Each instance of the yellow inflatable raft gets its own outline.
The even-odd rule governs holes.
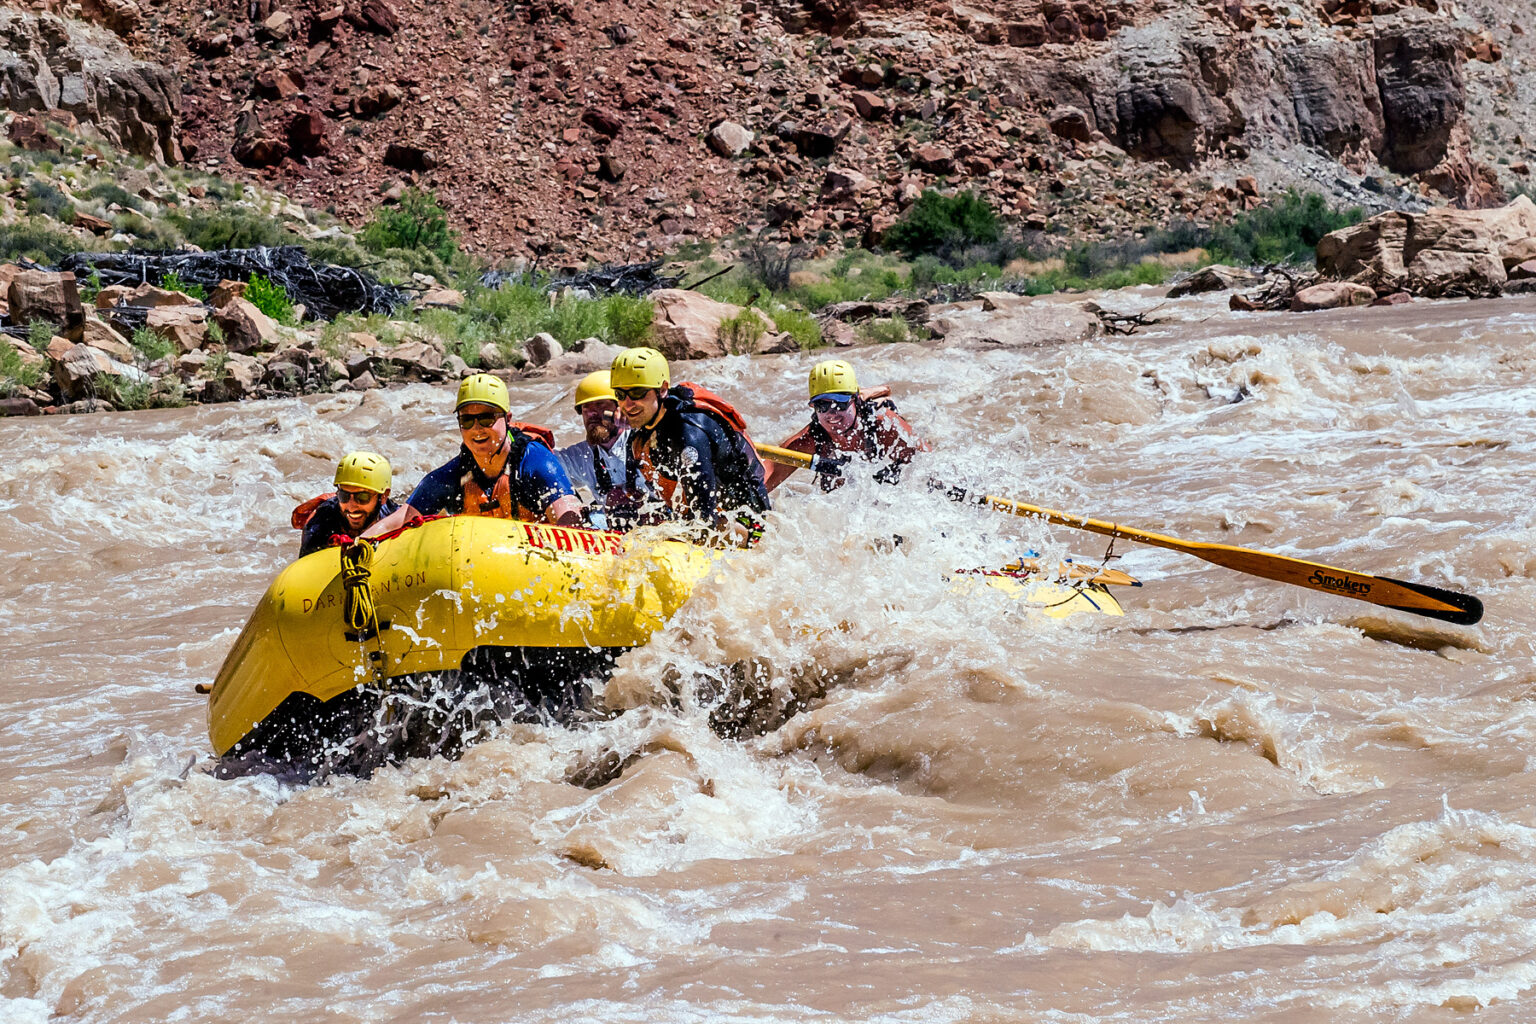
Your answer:
[[[385,539],[358,562],[335,548],[304,556],[277,575],[219,670],[209,704],[210,738],[220,757],[336,768],[349,747],[377,745],[388,693],[411,693],[418,709],[423,700],[410,681],[433,676],[432,732],[467,735],[484,722],[540,716],[569,721],[584,709],[586,686],[605,679],[619,653],[643,644],[677,612],[724,551],[674,540],[469,516],[434,519]],[[1120,573],[1075,569],[1054,583],[1030,582],[1033,565],[1013,565],[1003,570],[955,574],[956,585],[999,586],[1055,617],[1082,611],[1123,614],[1103,584],[1136,582]],[[452,752],[452,745],[410,748],[406,753]],[[464,677],[463,685],[443,687],[443,676]]]

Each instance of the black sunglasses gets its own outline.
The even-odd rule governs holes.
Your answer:
[[[356,491],[338,490],[337,495],[339,505],[351,504],[368,505],[375,496],[371,491]]]
[[[473,413],[459,413],[457,417],[460,430],[467,430],[476,427],[490,427],[505,414],[499,412]]]
[[[644,399],[648,393],[657,389],[646,387],[619,387],[613,389],[615,395],[619,400],[634,401],[638,401]]]
[[[846,408],[851,401],[851,396],[844,397],[822,396],[813,400],[809,403],[815,412],[821,413],[834,412]]]

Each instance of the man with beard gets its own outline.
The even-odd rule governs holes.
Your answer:
[[[306,502],[294,510],[293,525],[302,530],[300,557],[356,537],[376,521],[395,512],[398,507],[390,500],[391,468],[387,460],[374,453],[357,450],[343,457],[338,464],[334,479],[337,491]]]
[[[577,384],[573,405],[583,421],[586,439],[557,452],[577,494],[587,505],[587,519],[597,529],[610,529],[605,505],[608,496],[625,481],[627,428],[619,417],[619,405],[612,390],[609,370],[590,373]]]
[[[413,518],[439,514],[464,514],[547,522],[562,526],[581,526],[581,503],[575,496],[566,473],[549,446],[552,435],[544,429],[510,422],[510,398],[505,384],[495,376],[482,373],[465,378],[459,387],[455,410],[462,442],[460,453],[448,463],[426,475],[402,508],[366,531],[365,537],[374,537],[396,530]]]
[[[808,386],[812,416],[808,425],[782,443],[781,447],[815,456],[813,469],[824,492],[843,485],[842,468],[855,458],[876,465],[875,480],[882,483],[896,483],[903,469],[919,452],[930,450],[889,400],[889,387],[860,390],[853,366],[844,360],[828,360],[815,364],[809,376]],[[769,469],[765,485],[771,491],[791,475],[796,468],[775,463]]]

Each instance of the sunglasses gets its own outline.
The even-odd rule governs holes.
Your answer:
[[[471,413],[459,413],[457,417],[458,423],[461,430],[466,430],[476,427],[488,428],[495,424],[504,414],[499,412]]]
[[[339,489],[337,493],[338,503],[342,505],[351,504],[365,505],[370,504],[377,495],[368,491],[348,491]]]
[[[845,409],[851,401],[851,397],[820,396],[809,403],[813,410],[818,413],[829,413]]]
[[[619,387],[613,389],[615,395],[619,400],[630,401],[639,401],[644,399],[648,393],[657,389],[645,387]]]

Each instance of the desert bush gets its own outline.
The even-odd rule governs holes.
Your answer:
[[[1247,264],[1260,264],[1294,262],[1307,263],[1315,260],[1316,246],[1324,235],[1359,222],[1366,215],[1362,209],[1333,210],[1329,207],[1325,198],[1319,193],[1302,194],[1290,189],[1279,200],[1241,214],[1230,223],[1213,228],[1206,247],[1217,261]]]
[[[361,235],[362,244],[370,251],[381,254],[393,249],[420,250],[431,253],[445,263],[450,262],[458,251],[455,236],[448,226],[446,213],[433,193],[408,188],[397,206],[378,208]]]
[[[142,199],[114,182],[102,182],[83,190],[80,194],[82,198],[96,200],[109,205],[114,203],[127,210],[142,211],[144,204]]]
[[[871,319],[858,327],[858,335],[866,341],[877,343],[901,343],[913,340],[913,332],[906,320],[900,317]]]
[[[22,390],[34,388],[40,382],[45,371],[44,364],[23,361],[20,353],[8,343],[0,341],[0,397],[10,397]]]
[[[947,196],[935,190],[925,190],[900,221],[886,233],[885,242],[913,258],[924,254],[951,255],[969,246],[999,241],[1002,232],[991,206],[985,199],[969,191]]]
[[[824,344],[819,323],[813,315],[804,311],[786,307],[766,310],[780,330],[790,334],[802,350],[809,350],[819,348]]]
[[[751,353],[767,330],[761,318],[754,309],[744,309],[741,313],[721,321],[718,327],[717,337],[728,353],[737,354]]]
[[[73,203],[57,188],[46,182],[33,180],[28,183],[27,196],[25,207],[29,216],[47,216],[66,224],[72,221],[75,211]]]
[[[184,240],[206,251],[259,246],[275,246],[295,243],[298,239],[276,219],[242,208],[222,208],[214,211],[194,210],[171,213],[167,219],[177,229]]]
[[[174,270],[162,275],[159,286],[170,291],[180,292],[201,301],[206,300],[207,292],[203,286],[194,282],[184,282]]]
[[[0,224],[0,258],[9,261],[23,257],[50,265],[58,263],[64,256],[83,250],[82,242],[72,234],[55,229],[34,221],[21,221],[9,224]]]
[[[294,306],[286,291],[279,285],[259,274],[251,273],[243,296],[259,310],[280,324],[294,325],[296,321]]]

